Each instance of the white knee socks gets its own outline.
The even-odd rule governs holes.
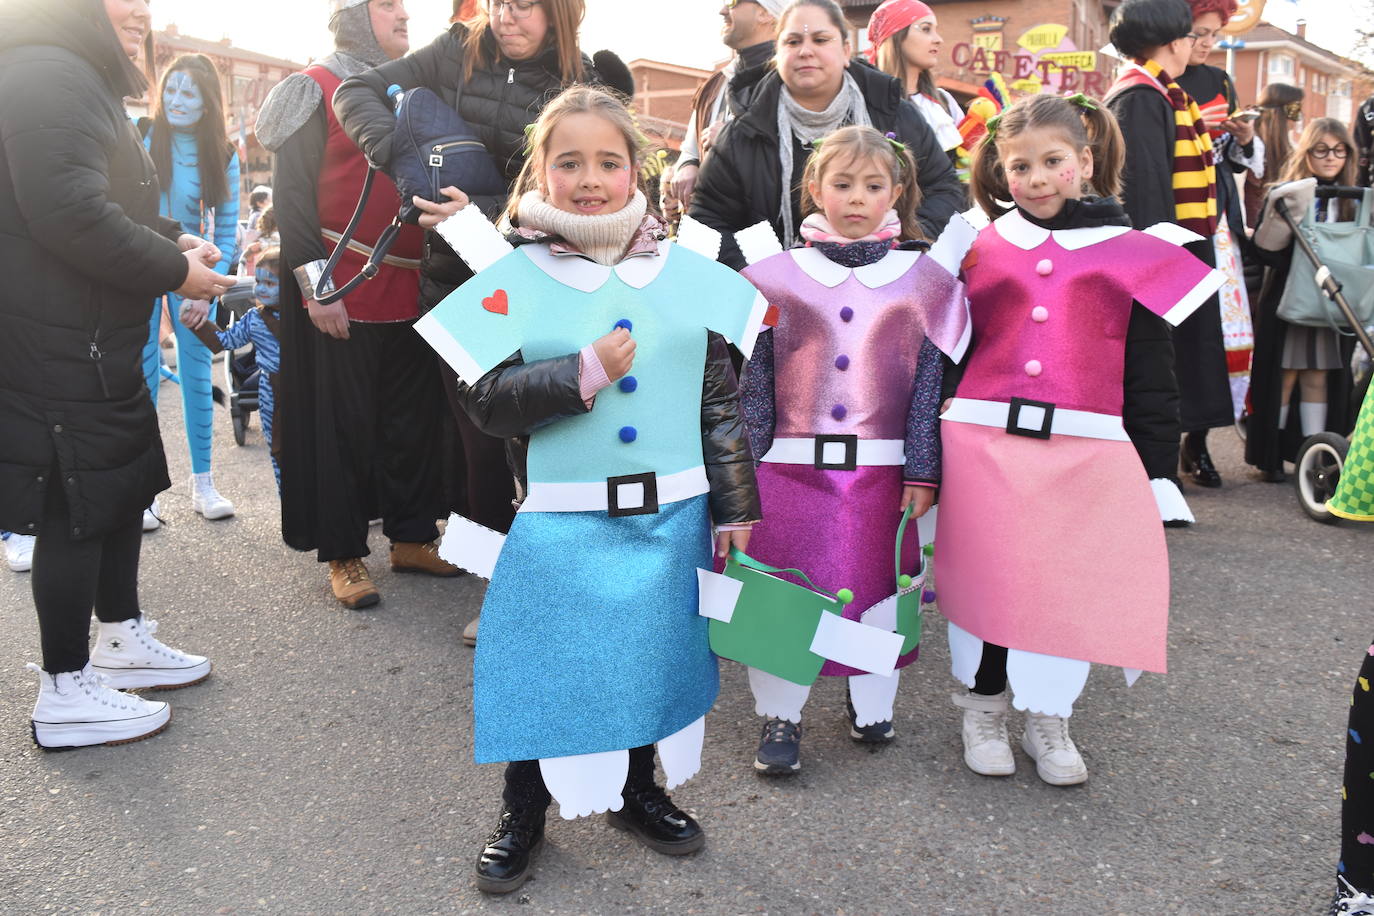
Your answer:
[[[1303,402],[1299,406],[1302,434],[1306,437],[1314,435],[1325,430],[1327,415],[1327,403],[1310,403]]]

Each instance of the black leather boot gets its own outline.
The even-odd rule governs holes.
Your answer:
[[[648,848],[665,855],[687,855],[702,848],[706,836],[698,823],[674,804],[663,788],[653,785],[637,790],[628,789],[623,793],[624,805],[619,812],[608,812],[607,819],[610,826],[630,833]]]
[[[497,894],[509,893],[521,887],[529,877],[533,858],[542,847],[544,840],[545,810],[528,808],[522,809],[506,807],[496,827],[488,839],[477,861],[475,870],[477,887],[483,892]]]
[[[1218,488],[1222,486],[1222,480],[1210,457],[1205,435],[1190,434],[1185,435],[1180,450],[1180,457],[1182,469],[1197,485],[1208,488]]]

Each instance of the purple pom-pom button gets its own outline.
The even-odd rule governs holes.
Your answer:
[[[854,312],[851,307],[845,306],[840,311],[840,319],[845,322],[850,322],[854,316]]]
[[[638,384],[637,380],[634,376],[628,375],[621,378],[618,384],[619,389],[625,393],[632,393],[637,390]]]
[[[622,442],[627,443],[633,443],[637,438],[637,430],[631,426],[625,426],[619,429],[619,437]]]
[[[936,593],[932,590],[924,590],[922,593],[922,601],[925,603],[933,603],[936,599]]]
[[[841,404],[836,404],[832,409],[831,414],[832,418],[838,421],[844,419],[847,414],[847,408]]]
[[[834,364],[837,369],[841,371],[844,371],[848,369],[851,361],[847,355],[842,354],[836,357]]]

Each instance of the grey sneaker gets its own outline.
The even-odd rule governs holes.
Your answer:
[[[799,755],[802,730],[800,725],[785,719],[769,718],[764,724],[754,766],[759,773],[769,776],[784,776],[797,774],[801,767]]]
[[[857,725],[857,714],[847,691],[846,707],[850,729],[850,737],[857,742],[867,744],[887,744],[895,738],[895,731],[892,721],[883,721],[861,726]]]

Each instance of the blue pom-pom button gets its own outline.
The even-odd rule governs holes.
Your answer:
[[[843,420],[847,414],[847,408],[841,404],[837,404],[832,408],[831,415],[836,421]]]
[[[622,318],[615,323],[613,330],[616,329],[623,328],[629,332],[633,332],[633,326],[632,321],[626,318]]]
[[[625,393],[632,393],[637,390],[638,384],[637,379],[633,376],[628,375],[623,377],[619,381],[618,386],[621,391]]]
[[[637,438],[637,430],[631,426],[625,426],[619,429],[619,437],[622,442],[627,443],[633,443]]]
[[[850,358],[846,355],[842,354],[837,356],[834,362],[836,368],[841,371],[846,371],[850,365]]]
[[[839,314],[842,321],[846,322],[850,322],[854,316],[854,310],[850,307],[846,306],[841,309]]]

